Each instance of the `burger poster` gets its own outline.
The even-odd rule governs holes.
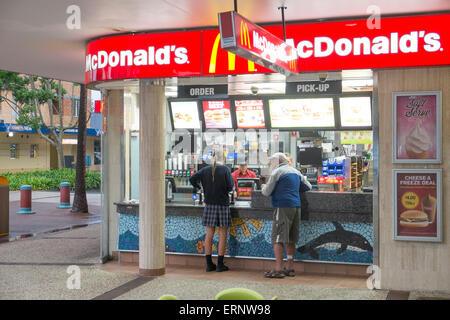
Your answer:
[[[333,98],[319,98],[317,99],[283,99],[269,100],[269,105],[271,121],[272,128],[326,128],[335,127]]]
[[[176,102],[171,102],[171,107],[174,129],[201,129],[201,123],[200,125],[198,106],[196,101],[184,101],[180,102],[178,101]]]
[[[265,128],[264,108],[262,100],[236,100],[235,103],[237,122],[238,128]]]
[[[203,109],[205,122],[205,126],[207,129],[211,129],[215,128],[220,129],[232,129],[232,122],[230,109],[230,105],[229,101],[203,101]]]
[[[393,93],[393,112],[394,116],[393,145],[393,162],[400,163],[441,163],[441,92],[414,92],[398,93]]]
[[[441,170],[427,169],[422,170],[418,169],[403,170],[393,169],[394,189],[394,240],[432,241],[441,242],[442,211],[441,213]]]

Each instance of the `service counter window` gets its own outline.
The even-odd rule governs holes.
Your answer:
[[[295,156],[295,167],[305,174],[315,190],[325,191],[370,192],[373,186],[373,167],[372,163],[373,147],[373,131],[369,130],[339,131],[309,131],[299,130],[294,138],[295,140],[296,152],[290,149],[293,147],[294,143],[289,143],[288,152]]]

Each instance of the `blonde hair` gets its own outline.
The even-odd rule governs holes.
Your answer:
[[[212,180],[214,183],[215,169],[216,171],[217,161],[216,152],[214,151],[212,155],[213,159],[212,174]]]
[[[215,175],[215,171],[217,166],[217,162],[223,162],[223,152],[220,151],[222,150],[213,150],[212,153],[213,162],[212,169],[212,181],[214,182]]]

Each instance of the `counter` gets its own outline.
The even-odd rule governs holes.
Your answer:
[[[310,191],[305,194],[309,209],[302,211],[300,228],[295,259],[300,260],[371,264],[372,260],[373,235],[372,214],[372,193],[330,192]],[[230,206],[233,224],[230,228],[227,246],[227,255],[236,257],[274,258],[271,240],[272,220],[273,212],[269,198],[263,196],[259,190],[252,194],[252,201],[243,202],[239,201]],[[204,252],[204,243],[205,229],[202,225],[201,220],[203,205],[194,205],[193,201],[174,201],[166,203],[166,253],[200,254]],[[122,202],[116,203],[119,216],[119,242],[118,246],[120,251],[138,251],[139,211],[139,205]],[[213,254],[215,254],[218,238],[217,234],[213,241]]]

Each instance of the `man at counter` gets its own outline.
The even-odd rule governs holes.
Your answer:
[[[296,169],[289,165],[289,160],[284,153],[275,153],[270,159],[270,166],[273,170],[268,182],[262,189],[262,194],[271,197],[271,202],[274,209],[272,232],[272,241],[276,262],[274,269],[265,273],[265,277],[270,278],[283,278],[286,276],[295,276],[295,272],[293,268],[293,259],[295,252],[295,244],[298,242],[301,207],[300,192],[311,190],[311,185],[306,178]],[[284,252],[283,244],[286,246],[286,252],[287,260],[284,270],[282,267]]]
[[[248,166],[246,162],[241,162],[239,168],[232,173],[233,180],[234,180],[235,187],[237,188],[237,179],[240,178],[256,178],[256,175],[253,171],[249,170],[248,171]]]

